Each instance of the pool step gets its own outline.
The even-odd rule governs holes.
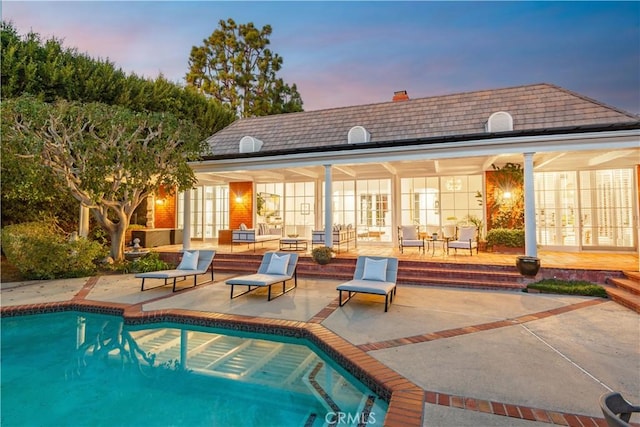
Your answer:
[[[185,337],[178,329],[160,329],[156,330],[133,331],[132,335],[140,348],[147,354],[155,355],[155,365],[179,366],[181,359],[181,350],[185,340],[188,347],[186,353],[187,361],[186,368],[199,373],[219,377],[245,381],[254,384],[264,385],[276,388],[284,388],[292,392],[308,394],[307,387],[303,384],[302,379],[308,366],[319,359],[308,347],[300,345],[286,345],[280,342],[246,338],[194,331],[187,332]]]

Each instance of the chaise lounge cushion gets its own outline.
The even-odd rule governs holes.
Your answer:
[[[339,285],[336,289],[339,290],[372,294],[385,295],[392,291],[396,284],[391,282],[380,281],[362,280],[355,279]]]

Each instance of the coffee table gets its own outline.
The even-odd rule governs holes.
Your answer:
[[[285,238],[280,238],[280,250],[292,251],[307,250],[308,248],[308,243],[306,239],[301,237],[289,237]]]

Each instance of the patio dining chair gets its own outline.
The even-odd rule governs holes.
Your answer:
[[[419,252],[421,247],[424,254],[425,252],[425,239],[421,239],[419,233],[418,227],[413,225],[407,226],[401,226],[398,228],[399,234],[399,248],[402,254],[404,247],[417,247]]]
[[[457,249],[468,249],[472,256],[474,247],[478,253],[477,234],[477,228],[474,226],[466,226],[460,228],[460,232],[457,240],[447,241],[447,253],[449,250],[449,248],[454,248],[456,255],[457,253]]]

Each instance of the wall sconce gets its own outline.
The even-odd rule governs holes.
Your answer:
[[[161,206],[163,206],[165,203],[165,199],[163,198],[159,198],[155,200],[156,205]]]
[[[241,193],[236,193],[236,195],[235,199],[236,203],[242,203],[243,201],[243,197]]]
[[[510,191],[505,191],[503,194],[503,198],[509,200],[511,199],[512,195]]]

